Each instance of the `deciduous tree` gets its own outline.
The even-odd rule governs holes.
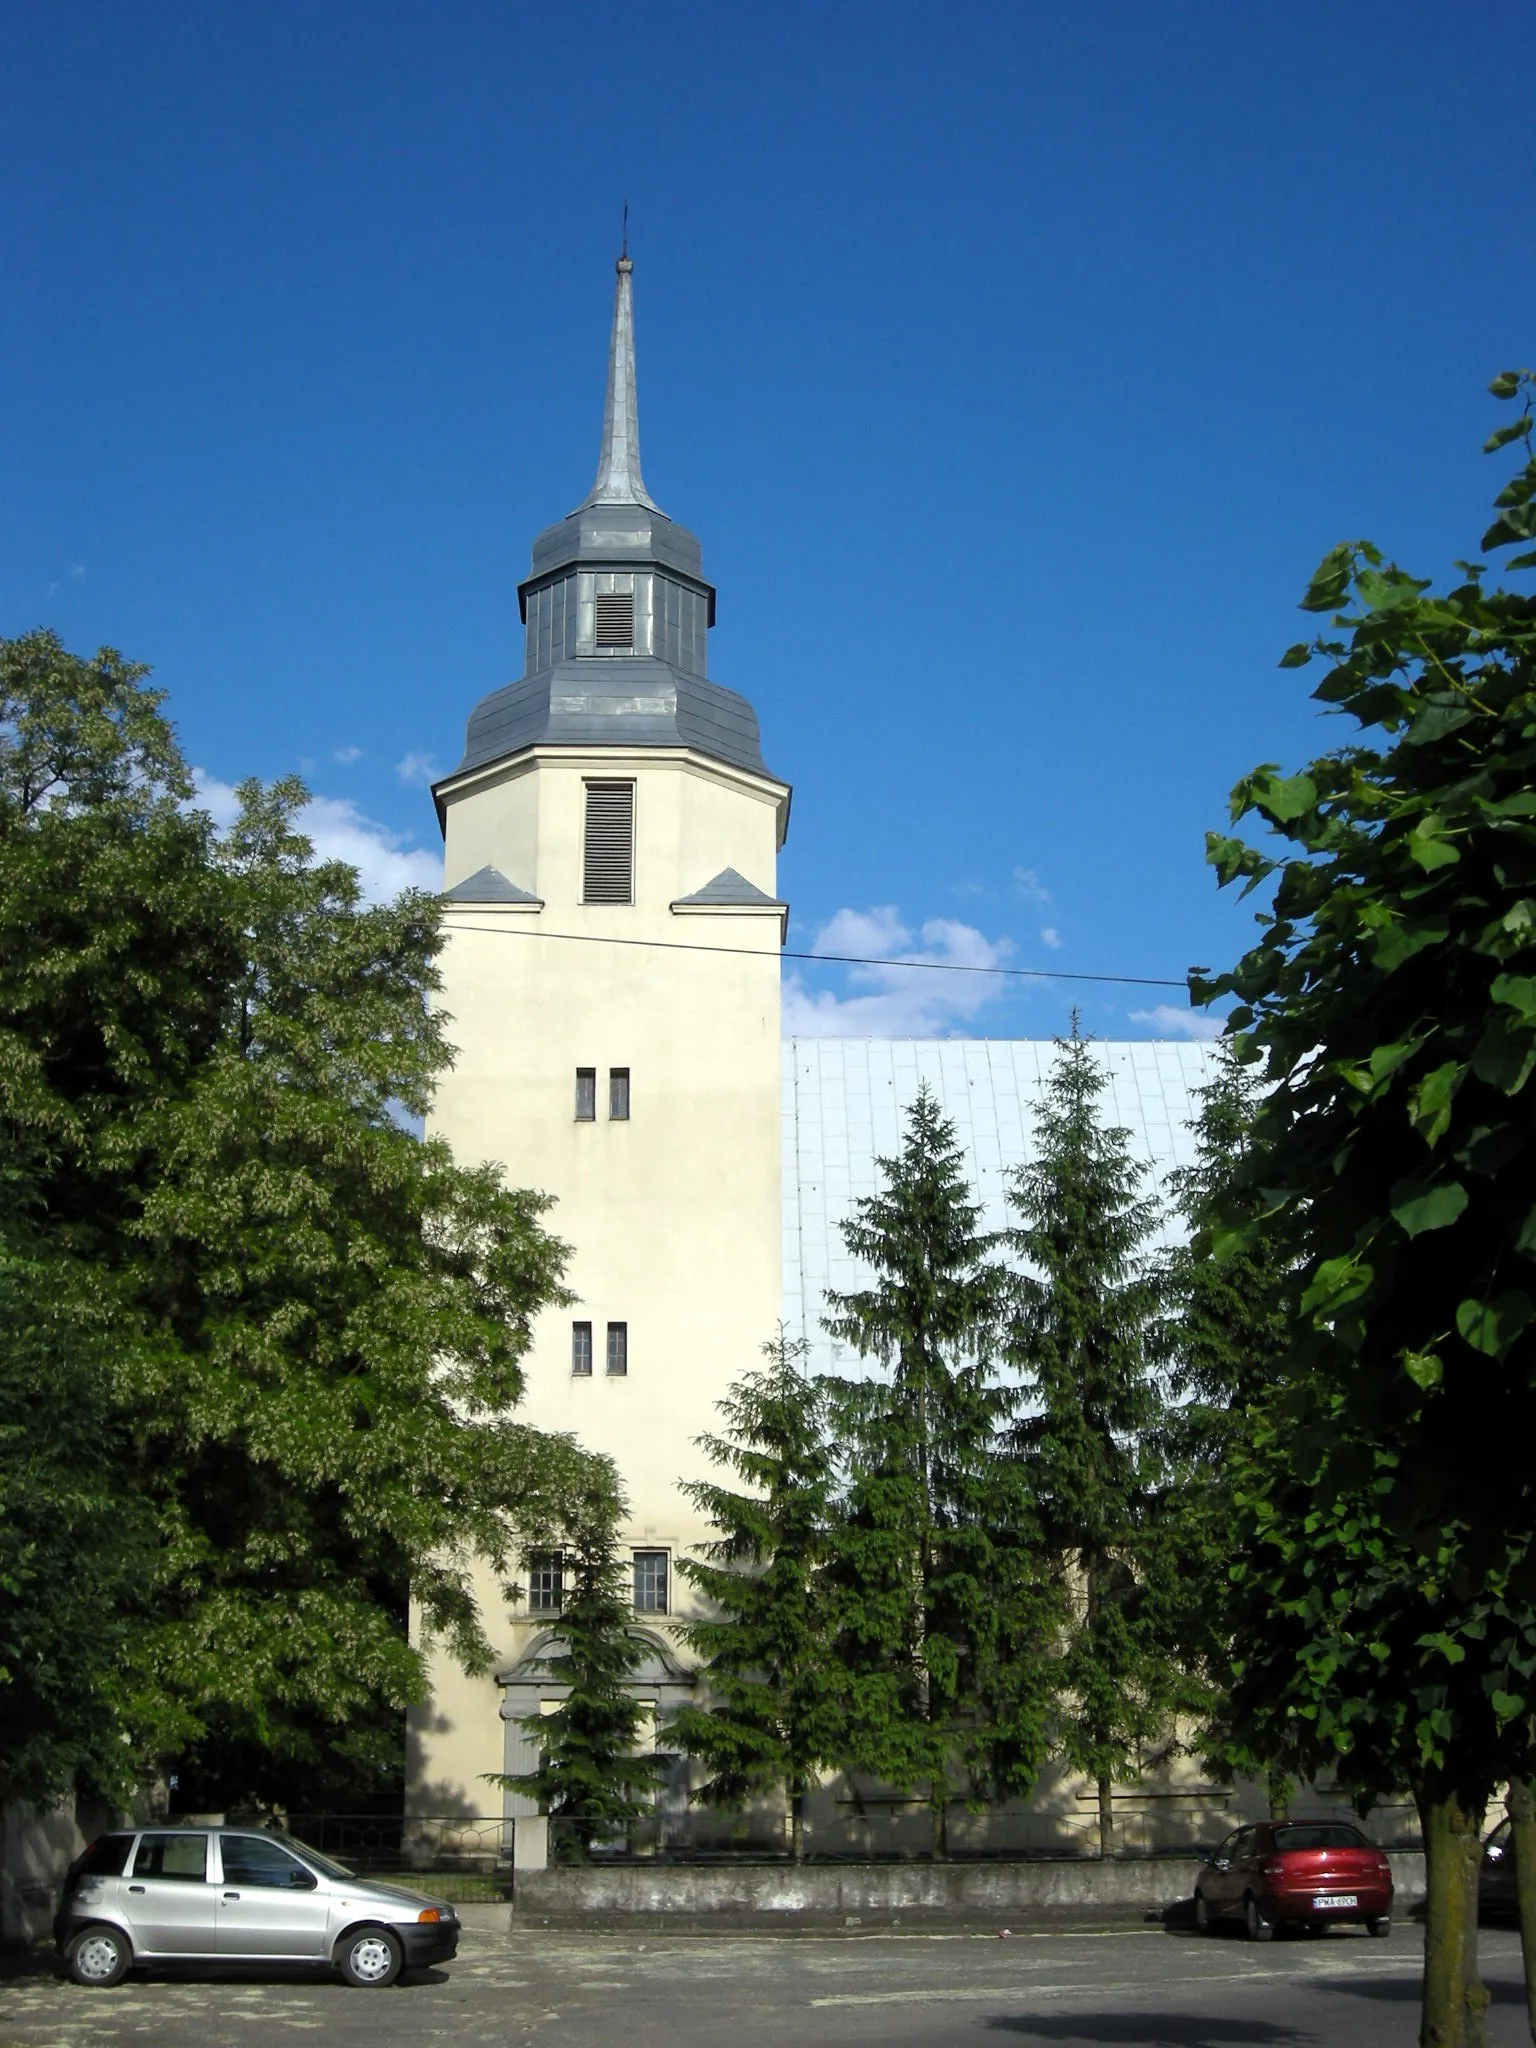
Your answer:
[[[1476,1975],[1476,1889],[1483,1810],[1499,1779],[1530,1776],[1530,1716],[1536,1684],[1536,1206],[1536,1128],[1530,1111],[1536,1044],[1536,598],[1487,584],[1482,566],[1465,562],[1442,594],[1357,541],[1327,554],[1302,603],[1333,621],[1317,642],[1292,648],[1284,664],[1327,663],[1316,698],[1354,720],[1355,738],[1293,776],[1266,765],[1237,785],[1232,817],[1260,819],[1287,843],[1275,857],[1232,835],[1211,837],[1219,877],[1273,893],[1259,940],[1233,972],[1194,991],[1237,997],[1231,1023],[1241,1057],[1263,1061],[1267,1082],[1232,1234],[1235,1249],[1269,1237],[1299,1276],[1300,1312],[1240,1487],[1237,1725],[1259,1745],[1287,1741],[1299,1770],[1331,1765],[1367,1794],[1407,1780],[1419,1801],[1430,1865],[1424,2041],[1480,2042],[1485,1995]],[[1536,460],[1531,453],[1530,376],[1509,372],[1492,389],[1527,408],[1488,445],[1523,444],[1524,464],[1500,493],[1483,548],[1521,547],[1507,569],[1536,568]]]
[[[514,1420],[531,1316],[559,1294],[563,1248],[543,1229],[544,1198],[507,1188],[496,1169],[466,1169],[401,1126],[399,1111],[421,1113],[451,1052],[432,1004],[439,915],[430,896],[365,907],[350,867],[317,862],[295,823],[302,787],[244,785],[238,823],[218,839],[143,672],[108,650],[82,661],[39,632],[0,645],[0,1225],[32,1234],[38,1259],[76,1261],[104,1324],[114,1492],[156,1529],[153,1579],[99,1706],[146,1759],[183,1759],[206,1793],[293,1798],[306,1773],[356,1757],[358,1731],[398,1713],[422,1686],[421,1644],[408,1639],[407,1600],[414,1594],[423,1630],[473,1668],[490,1657],[471,1585],[476,1561],[508,1571],[524,1526],[555,1514],[589,1478],[581,1453]],[[56,1334],[36,1303],[22,1335],[38,1356]]]

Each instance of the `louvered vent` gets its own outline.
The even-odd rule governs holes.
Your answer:
[[[631,903],[633,899],[633,782],[590,782],[585,785],[586,802],[583,881],[583,900],[588,903]]]
[[[631,592],[597,592],[595,596],[595,644],[598,649],[631,650],[634,644],[634,598]]]

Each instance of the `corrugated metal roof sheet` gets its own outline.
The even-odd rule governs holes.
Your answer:
[[[786,1040],[782,1073],[783,1150],[782,1181],[784,1316],[790,1335],[809,1339],[813,1370],[851,1372],[859,1367],[858,1355],[829,1338],[820,1326],[826,1288],[845,1291],[868,1283],[868,1271],[849,1258],[839,1227],[857,1199],[878,1192],[878,1160],[899,1150],[906,1113],[925,1080],[957,1129],[987,1230],[1006,1226],[1006,1179],[1030,1157],[1034,1116],[1056,1049],[1052,1040],[860,1040],[828,1037]],[[1091,1050],[1109,1079],[1101,1104],[1106,1122],[1129,1129],[1133,1153],[1148,1165],[1147,1191],[1154,1191],[1169,1168],[1192,1161],[1194,1094],[1215,1072],[1216,1047],[1197,1041],[1096,1042]]]

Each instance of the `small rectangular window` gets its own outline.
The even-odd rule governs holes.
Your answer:
[[[607,1373],[612,1376],[623,1376],[627,1374],[627,1324],[614,1322],[607,1325]]]
[[[563,1554],[557,1550],[532,1553],[528,1561],[528,1606],[531,1613],[560,1613],[563,1602]]]
[[[576,1120],[594,1120],[596,1097],[596,1069],[578,1068],[576,1072],[576,1099],[575,1114]]]
[[[609,1113],[610,1120],[628,1120],[630,1115],[630,1071],[626,1068],[615,1068],[610,1070]]]
[[[633,899],[634,809],[634,782],[586,782],[582,901],[589,903],[631,904]]]
[[[593,1367],[593,1327],[590,1321],[578,1321],[572,1323],[572,1376],[591,1376]]]
[[[634,1609],[642,1613],[665,1614],[669,1611],[668,1601],[669,1555],[666,1550],[636,1550],[633,1554],[634,1584]]]
[[[595,615],[595,644],[598,649],[631,650],[634,644],[634,595],[629,592],[597,592],[594,597]]]

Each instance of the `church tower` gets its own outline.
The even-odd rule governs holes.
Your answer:
[[[458,1058],[441,1085],[429,1127],[464,1162],[499,1161],[511,1181],[557,1198],[547,1225],[573,1248],[566,1278],[577,1302],[538,1318],[520,1418],[612,1456],[629,1497],[637,1625],[656,1637],[655,1687],[678,1675],[667,1624],[680,1605],[674,1558],[705,1534],[678,1481],[706,1475],[693,1439],[714,1421],[713,1404],[774,1333],[781,1311],[779,952],[787,913],[775,887],[791,792],[766,769],[752,707],[707,676],[707,638],[716,610],[696,537],[662,513],[641,478],[630,262],[618,260],[599,470],[583,504],[537,537],[518,601],[524,627],[523,676],[474,706],[462,761],[434,790],[446,848],[442,1003]],[[500,1689],[439,1661],[412,1733],[412,1805],[419,1811],[488,1811],[482,1772],[528,1767],[508,1716],[536,1710],[526,1662],[559,1613],[553,1568],[529,1577],[529,1598],[514,1615],[487,1578],[481,1607],[503,1657]]]

